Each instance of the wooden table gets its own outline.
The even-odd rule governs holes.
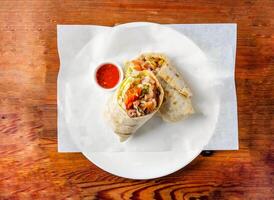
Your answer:
[[[234,1],[230,0],[220,1],[161,1],[133,1],[128,0],[118,1],[1,1],[0,6],[0,142],[0,199],[140,199],[198,199],[202,200],[211,199],[274,199],[273,183],[274,171],[274,58],[274,1],[263,0],[259,1]],[[218,151],[209,156],[200,156],[185,168],[169,176],[153,180],[143,181],[138,181],[121,178],[108,174],[91,163],[79,153],[57,153],[56,96],[56,82],[59,65],[56,41],[56,24],[94,24],[111,26],[117,23],[133,22],[131,21],[148,21],[162,23],[228,23],[232,22],[238,24],[238,36],[236,68],[236,78],[238,102],[239,132],[240,151]]]

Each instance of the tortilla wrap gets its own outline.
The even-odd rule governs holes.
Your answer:
[[[139,127],[140,127],[152,117],[159,109],[162,104],[164,96],[164,92],[162,87],[157,79],[154,74],[148,71],[142,71],[132,76],[127,76],[123,81],[120,86],[109,100],[106,108],[105,115],[109,122],[113,130],[119,137],[121,142],[127,140],[132,134],[136,132]],[[149,113],[142,116],[138,116],[132,117],[129,116],[126,109],[122,104],[123,99],[122,98],[123,94],[128,90],[130,85],[139,77],[147,77],[155,82],[156,87],[158,92],[159,90],[159,94],[157,97],[158,100],[157,105],[154,110]]]

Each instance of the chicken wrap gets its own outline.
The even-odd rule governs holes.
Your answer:
[[[145,70],[133,74],[125,78],[119,87],[114,94],[109,100],[105,114],[113,129],[116,134],[120,137],[120,141],[124,141],[128,139],[133,133],[153,116],[159,109],[162,104],[164,96],[164,92],[162,87],[157,79],[154,74],[149,71]]]

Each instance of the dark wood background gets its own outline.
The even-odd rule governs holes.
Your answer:
[[[274,80],[274,1],[265,0],[249,1],[236,1],[231,0],[219,1],[200,0],[196,1],[174,1],[170,0],[150,1],[141,0],[105,1],[0,1],[0,199],[140,199],[188,199],[193,200],[220,199],[267,199],[274,199],[273,183],[274,171]],[[218,151],[207,157],[201,155],[185,168],[169,176],[153,180],[143,181],[128,180],[111,175],[101,170],[87,160],[79,153],[63,154],[57,153],[56,98],[56,82],[59,65],[56,40],[56,24],[94,24],[111,26],[117,23],[133,22],[131,21],[146,21],[162,23],[238,23],[238,37],[236,67],[236,79],[238,103],[239,131],[240,151]]]

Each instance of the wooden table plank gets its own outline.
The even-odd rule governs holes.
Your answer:
[[[210,1],[206,0],[190,1],[163,0],[157,1],[134,0],[112,1],[6,1],[0,0],[0,142],[0,199],[146,199],[274,199],[273,183],[274,169],[274,91],[274,10],[274,2],[269,0],[253,1]],[[65,154],[57,153],[56,127],[56,79],[59,67],[56,39],[56,24],[94,24],[111,26],[117,23],[124,23],[133,21],[148,21],[162,23],[226,23],[230,22],[238,24],[238,31],[236,69],[236,79],[238,103],[240,151],[219,151],[208,157],[200,156],[185,168],[169,176],[153,180],[139,181],[125,179],[111,175],[101,170],[87,160],[80,153]]]

